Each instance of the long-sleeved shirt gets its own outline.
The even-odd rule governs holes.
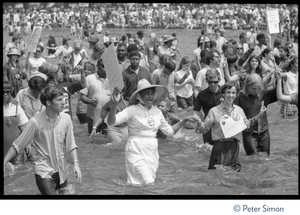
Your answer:
[[[27,146],[33,141],[36,147],[37,155],[37,159],[35,162],[35,174],[39,175],[44,179],[48,174],[58,172],[59,174],[61,185],[67,178],[68,174],[66,158],[67,154],[70,154],[72,150],[77,148],[75,141],[73,130],[73,125],[71,119],[69,115],[64,113],[60,113],[58,118],[54,123],[46,114],[44,110],[30,119],[26,127],[19,137],[14,141],[12,145],[18,153]]]

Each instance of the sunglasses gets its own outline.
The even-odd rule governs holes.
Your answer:
[[[3,96],[5,94],[10,95],[11,93],[11,91],[9,90],[4,90],[3,92]]]
[[[41,53],[41,51],[35,51],[35,53]]]
[[[216,85],[220,82],[218,81],[208,81],[207,80],[208,84],[212,84]]]
[[[241,47],[236,48],[239,50],[240,50],[244,49]]]

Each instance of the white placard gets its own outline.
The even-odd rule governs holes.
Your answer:
[[[220,124],[223,134],[225,138],[229,138],[241,132],[245,129],[247,128],[247,127],[243,119],[240,115],[239,116],[238,114],[233,117],[225,115],[220,122]]]
[[[33,30],[33,31],[29,39],[28,45],[26,49],[27,54],[29,52],[35,52],[37,44],[38,44],[42,31],[42,27],[40,26],[36,26]]]
[[[279,26],[279,15],[277,10],[271,10],[267,11],[267,19],[268,23],[266,24],[268,24],[269,34],[273,34],[280,33]]]
[[[120,70],[119,69],[117,57],[115,51],[113,47],[113,43],[107,48],[106,48],[104,53],[101,58],[102,58],[104,65],[106,73],[110,86],[111,93],[113,93],[114,88],[116,87],[120,90],[122,90],[124,88],[124,84],[122,75]]]

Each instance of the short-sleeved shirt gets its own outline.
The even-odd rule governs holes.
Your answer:
[[[259,56],[262,52],[263,50],[267,48],[267,46],[263,45],[261,46],[263,47],[259,47],[257,44],[254,48],[254,50],[255,51],[251,52],[257,56]]]
[[[35,76],[39,76],[45,79],[46,80],[47,80],[47,76],[44,74],[38,71],[38,68],[45,62],[46,62],[45,58],[41,57],[39,58],[35,58],[33,57],[28,59],[30,67],[29,76],[28,80],[29,79]]]
[[[99,77],[96,72],[86,77],[86,88],[85,88],[80,91],[81,93],[87,96],[91,99],[95,99],[95,97],[98,101],[96,108],[91,105],[88,105],[87,112],[87,117],[97,120],[98,119],[94,119],[94,116],[100,116],[100,112],[105,103],[109,101],[111,95],[109,82],[107,78],[99,78]]]
[[[192,96],[193,94],[193,86],[190,84],[186,84],[186,82],[192,80],[194,82],[193,74],[191,72],[187,78],[186,78],[182,84],[175,83],[175,93],[176,95],[184,98],[188,98]],[[186,73],[186,72],[182,70],[180,70],[176,72],[180,80]]]
[[[19,91],[15,98],[15,99],[20,105],[24,111],[26,115],[29,119],[33,117],[35,114],[44,110],[45,110],[45,106],[41,103],[40,98],[36,98],[29,93],[30,89],[28,88],[27,88]]]
[[[224,115],[226,115],[230,117],[240,117],[244,120],[246,120],[247,119],[243,110],[243,109],[238,106],[233,104],[233,106],[229,111],[222,103],[217,106],[212,108],[205,119],[204,124],[207,130],[209,130],[211,127],[212,136],[212,140],[215,141],[222,139],[226,139],[225,138],[220,125],[220,121],[221,121]]]
[[[169,76],[167,75],[161,70],[162,71],[153,72],[152,81],[153,79],[153,84],[156,84],[161,85],[167,88],[169,93],[169,98],[171,102],[171,106],[172,105],[176,102],[175,89],[175,72],[172,72]]]
[[[158,55],[159,57],[165,54],[169,55],[169,57],[172,52],[172,49],[167,47],[167,46],[163,44],[164,45],[160,45],[158,48]]]
[[[172,126],[173,125],[177,123],[181,120],[180,117],[173,113],[168,112],[167,115],[166,120],[168,123],[168,124]],[[156,137],[159,138],[165,138],[168,136],[166,135],[160,130],[158,130],[157,135]]]
[[[202,91],[208,87],[208,84],[206,80],[206,73],[208,69],[210,69],[209,65],[208,67],[206,67],[200,70],[197,74],[195,82],[195,87],[200,87]],[[225,80],[223,71],[219,68],[217,68],[217,70],[220,74],[221,80],[220,78],[219,85],[221,86],[225,84],[226,82]]]
[[[123,62],[119,61],[118,62],[119,64],[118,65],[120,73],[121,73],[128,68],[131,64],[129,60],[129,59],[126,58]]]
[[[18,118],[18,126],[21,126],[27,123],[28,121],[28,119],[25,113],[19,104],[17,108],[17,106],[11,103],[9,103],[7,107],[3,105],[3,116],[6,117],[13,116],[17,116]]]
[[[137,85],[139,80],[144,79],[145,79],[150,83],[152,83],[149,72],[146,68],[140,67],[139,68],[137,73],[136,73],[129,68],[131,67],[129,67],[122,72],[122,73],[124,84],[124,94],[123,96],[126,101],[129,101],[130,96],[137,90]]]
[[[210,109],[220,104],[221,103],[220,99],[223,97],[219,87],[218,91],[214,93],[215,92],[210,91],[209,88],[207,88],[199,92],[196,98],[194,107],[194,111],[201,111],[202,108],[205,116],[205,117],[207,116]]]
[[[64,113],[60,113],[57,120],[54,122],[46,115],[45,111],[44,111],[37,114],[29,120],[24,130],[17,139],[13,142],[12,146],[16,149],[17,153],[18,153],[31,143],[33,142],[36,146],[37,156],[35,163],[35,174],[39,175],[44,179],[49,173],[53,173],[58,172],[60,179],[60,184],[64,183],[67,178],[68,174],[68,167],[66,159],[67,155],[71,153],[72,150],[77,148],[75,141],[73,130],[73,125],[71,119],[69,115]]]

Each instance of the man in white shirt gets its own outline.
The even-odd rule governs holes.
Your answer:
[[[252,53],[256,55],[256,56],[260,55],[262,51],[266,48],[267,48],[267,38],[265,34],[261,33],[259,35],[258,33],[256,40],[257,38],[258,44],[254,47],[254,51]]]
[[[223,44],[225,44],[227,41],[224,37],[220,36],[221,33],[219,28],[215,28],[214,33],[215,31],[216,38],[215,40],[216,44],[216,48],[221,55],[223,54],[222,48]]]
[[[248,33],[247,31],[248,42],[249,46],[251,44],[256,45],[256,38],[257,34],[254,28],[255,27],[250,27],[250,31]]]
[[[248,51],[249,47],[249,45],[247,43],[248,37],[247,39],[247,34],[243,32],[239,35],[239,40],[240,40],[238,44],[238,45],[242,45],[241,46],[243,49],[242,55],[243,54]]]
[[[104,68],[103,60],[99,59],[97,63],[97,73],[92,74],[86,77],[86,88],[85,88],[80,91],[81,93],[81,99],[83,103],[88,104],[87,115],[88,132],[89,136],[92,131],[94,122],[96,122],[100,116],[101,110],[105,103],[109,101],[111,92],[110,91],[110,86],[107,78],[105,69]],[[106,127],[107,127],[105,123],[101,123],[96,130],[98,131],[102,130],[102,134],[106,134]]]
[[[200,70],[197,74],[195,82],[194,93],[194,98],[197,98],[198,93],[204,89],[208,88],[208,84],[205,78],[206,77],[206,73],[209,68],[215,68],[220,74],[221,79],[220,80],[219,85],[221,86],[225,84],[225,82],[224,73],[222,69],[220,69],[221,57],[218,51],[216,50],[210,50],[205,55],[208,67],[206,67]]]

